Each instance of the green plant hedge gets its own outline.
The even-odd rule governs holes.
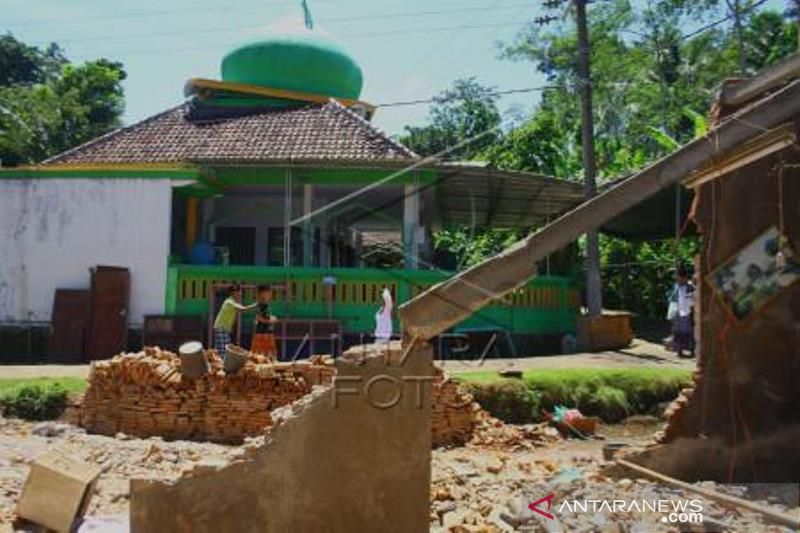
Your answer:
[[[655,414],[659,404],[670,401],[679,395],[681,389],[691,385],[691,371],[677,369],[625,368],[619,369],[576,369],[530,370],[524,372],[522,379],[500,378],[495,371],[472,372],[459,374],[455,376],[486,410],[498,418],[510,423],[530,423],[544,420],[544,411],[552,412],[556,404],[577,408],[589,416],[598,416],[606,422],[617,422],[632,414]]]
[[[0,397],[0,409],[4,416],[16,417],[28,420],[50,420],[58,418],[63,412],[67,404],[68,391],[58,384],[44,386],[38,385],[23,385],[3,393]]]

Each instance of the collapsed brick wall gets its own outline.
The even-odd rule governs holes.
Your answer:
[[[207,440],[219,442],[241,442],[244,438],[261,435],[272,423],[270,412],[310,393],[313,385],[330,385],[335,372],[330,358],[317,358],[312,361],[268,364],[256,356],[236,374],[226,376],[215,352],[206,352],[212,371],[202,378],[188,379],[181,376],[179,358],[173,353],[155,348],[145,348],[143,352],[123,354],[93,364],[88,387],[83,399],[79,421],[82,426],[92,432],[108,435],[119,433],[140,437],[159,436],[169,439]],[[432,410],[431,423],[434,446],[457,446],[469,442],[480,419],[480,408],[471,395],[463,393],[455,382],[440,369],[435,367],[432,385]]]
[[[462,392],[456,383],[440,367],[434,367],[432,389],[431,422],[433,446],[458,446],[463,445],[470,441],[479,422],[482,411],[480,407],[470,394]]]
[[[694,388],[685,390],[667,411],[667,424],[654,447],[634,460],[670,475],[686,479],[714,479],[724,481],[795,481],[800,475],[800,459],[795,450],[800,432],[800,389],[796,386],[800,379],[800,283],[785,288],[769,302],[742,320],[734,319],[709,284],[706,278],[771,226],[780,227],[789,238],[796,252],[800,252],[800,175],[800,155],[794,147],[759,160],[699,186],[696,191],[696,220],[702,237],[703,247],[698,258],[698,289],[696,315],[699,329],[698,366],[694,376]]]

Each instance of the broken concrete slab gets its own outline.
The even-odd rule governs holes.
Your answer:
[[[168,532],[375,531],[428,531],[429,516],[428,496],[430,480],[432,351],[429,345],[418,342],[404,358],[371,351],[363,361],[338,360],[335,383],[275,412],[276,424],[267,435],[263,446],[252,448],[243,458],[218,469],[193,471],[175,481],[135,480],[131,482],[131,530]]]
[[[91,489],[100,473],[100,469],[82,461],[55,451],[37,458],[32,464],[17,507],[17,515],[21,518],[59,532],[67,533],[72,530],[73,523],[85,511]]]

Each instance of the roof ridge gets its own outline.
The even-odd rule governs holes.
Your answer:
[[[64,158],[73,153],[101,143],[113,137],[155,120],[163,116],[173,112],[185,106],[186,102],[181,103],[129,125],[119,127],[104,134],[89,140],[64,151],[54,155],[40,162],[39,165],[46,165],[59,162],[59,160]]]
[[[363,128],[385,140],[403,154],[413,158],[421,158],[414,151],[392,138],[381,129],[372,124],[372,123],[345,106],[334,98],[330,98],[328,102],[323,108],[331,107],[334,111],[344,115],[357,122]]]

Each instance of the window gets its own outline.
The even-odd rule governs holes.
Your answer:
[[[256,231],[254,227],[217,227],[215,231],[215,246],[226,247],[229,253],[229,264],[234,265],[253,265],[255,262],[255,249]]]

